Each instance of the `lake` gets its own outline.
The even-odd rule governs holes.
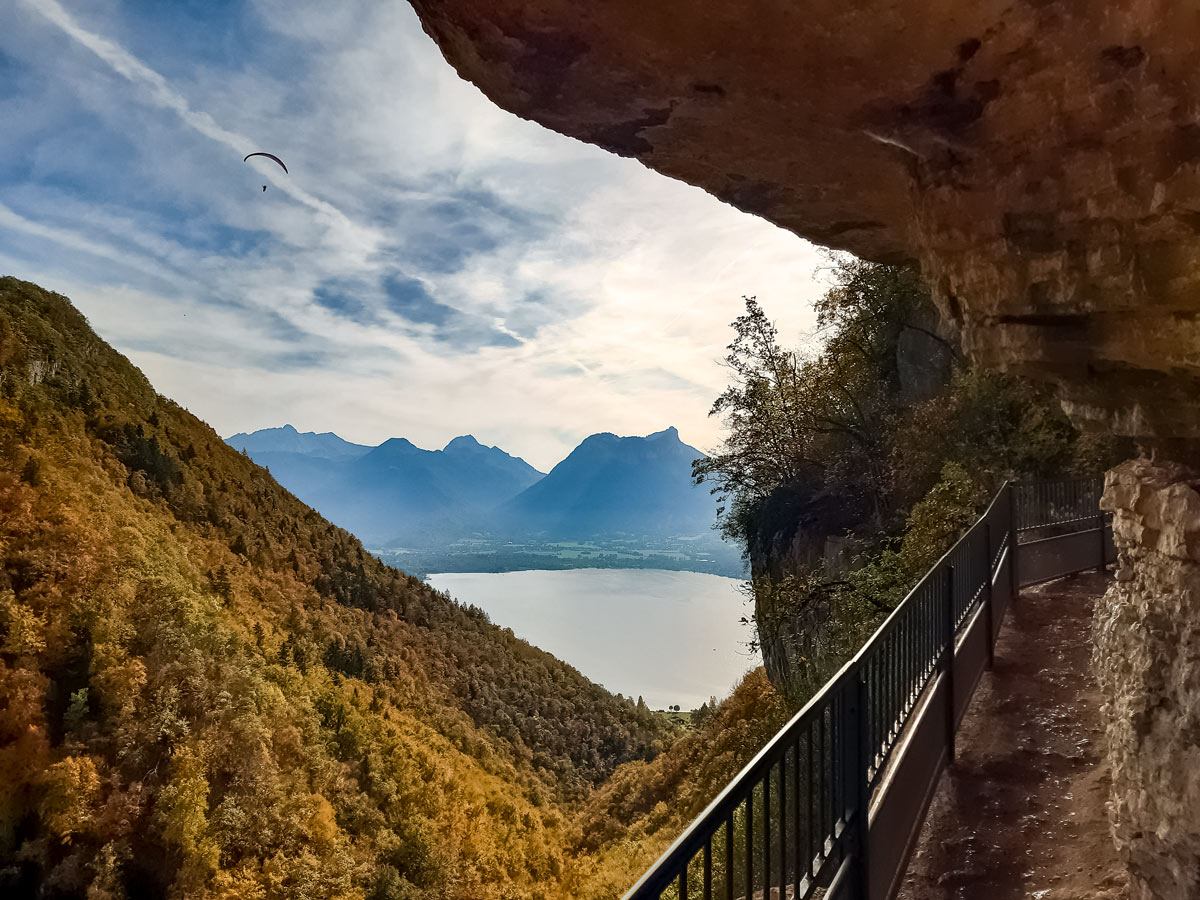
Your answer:
[[[746,671],[762,661],[746,647],[752,631],[738,620],[752,612],[741,591],[742,581],[714,575],[677,571],[623,569],[576,569],[570,570],[431,574],[427,580],[434,587],[486,611],[492,621],[563,660],[609,690],[635,698],[640,694],[651,707],[659,710],[678,703],[684,710],[696,708],[711,696],[724,697]]]

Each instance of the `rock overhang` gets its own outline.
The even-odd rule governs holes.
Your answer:
[[[1138,437],[1200,442],[1200,42],[1200,9],[1166,0],[1023,0],[966,4],[949,0],[679,0],[669,4],[630,0],[409,0],[451,64],[500,106],[548,127],[630,157],[811,240],[881,262],[919,261],[944,315],[960,329],[966,350],[985,364],[1055,381],[1077,421]]]

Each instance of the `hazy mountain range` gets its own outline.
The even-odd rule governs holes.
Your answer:
[[[716,503],[706,489],[691,484],[691,462],[704,454],[682,442],[674,427],[642,437],[620,437],[606,432],[588,437],[546,475],[496,446],[486,447],[469,435],[454,438],[442,450],[424,450],[403,438],[391,438],[375,448],[348,442],[333,433],[302,433],[287,425],[229,437],[227,442],[267,468],[280,483],[331,520],[370,543],[381,546],[428,545],[473,536],[517,540],[535,536],[540,540],[577,541],[614,538],[713,537]]]

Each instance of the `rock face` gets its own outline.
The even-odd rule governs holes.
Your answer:
[[[919,259],[943,311],[961,327],[966,350],[985,363],[1057,381],[1076,419],[1128,435],[1172,439],[1178,456],[1200,445],[1200,174],[1200,12],[1176,0],[979,0],[810,0],[689,0],[668,4],[630,0],[411,0],[425,27],[458,71],[500,105],[520,115],[641,162],[810,239],[880,261]]]
[[[1134,460],[1109,472],[1102,505],[1114,513],[1114,534],[1120,555],[1116,579],[1096,616],[1094,664],[1106,702],[1107,738],[1113,778],[1112,819],[1118,850],[1129,865],[1135,900],[1193,900],[1200,895],[1200,495],[1198,474],[1181,466]]]
[[[771,683],[794,705],[800,706],[842,660],[828,639],[829,601],[816,584],[842,579],[851,568],[862,543],[852,534],[877,532],[884,527],[874,506],[859,498],[832,493],[813,482],[781,485],[762,502],[747,532],[747,551],[754,588],[755,620],[764,665]],[[893,361],[884,368],[893,414],[945,392],[951,378],[953,361],[957,352],[950,335],[938,335],[944,327],[931,303],[914,304],[887,344]]]
[[[754,594],[754,619],[763,662],[770,682],[797,709],[823,680],[818,673],[823,670],[829,614],[828,598],[822,591],[796,584],[842,576],[855,547],[852,539],[845,535],[865,519],[867,512],[828,495],[811,496],[804,490],[780,488],[772,494],[761,508],[747,546]]]

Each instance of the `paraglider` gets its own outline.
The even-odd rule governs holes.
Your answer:
[[[260,156],[265,157],[272,160],[280,166],[285,173],[289,173],[287,167],[280,158],[271,153],[263,152],[253,152],[244,157],[244,162],[248,161],[251,157]],[[267,189],[267,185],[263,185],[261,189],[265,192]]]

